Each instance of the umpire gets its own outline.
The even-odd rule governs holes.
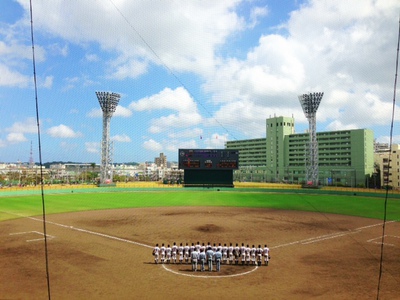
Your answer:
[[[208,247],[206,253],[206,255],[208,263],[208,271],[210,271],[211,273],[213,266],[213,255],[214,253],[211,247]]]
[[[205,254],[204,249],[200,249],[199,258],[201,268],[201,272],[204,272],[205,270],[206,252]]]
[[[199,254],[195,248],[191,253],[192,270],[192,271],[196,272],[197,270],[197,263],[199,256]]]
[[[220,249],[216,249],[218,250],[214,253],[214,256],[216,264],[216,271],[219,272],[220,270],[222,255],[222,253]]]

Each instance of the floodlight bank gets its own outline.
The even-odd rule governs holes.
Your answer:
[[[316,113],[323,96],[324,92],[313,93],[305,94],[298,96],[300,102],[304,113],[309,123],[309,133],[310,137],[308,151],[308,156],[306,160],[306,179],[308,184],[310,183],[315,186],[318,185],[318,145],[316,135]]]
[[[120,94],[115,93],[111,92],[96,92],[96,95],[103,113],[103,128],[101,146],[101,165],[100,184],[111,184],[113,176],[112,171],[112,144],[110,140],[110,124],[111,118],[116,109],[120,99]]]

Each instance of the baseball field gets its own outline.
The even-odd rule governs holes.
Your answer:
[[[359,193],[343,195],[328,194],[321,191],[315,194],[285,190],[280,192],[254,188],[216,189],[149,188],[123,189],[70,189],[44,191],[47,238],[47,258],[45,252],[42,197],[37,191],[12,192],[0,191],[0,299],[48,299],[49,292],[52,299],[196,299],[200,297],[211,299],[378,299],[400,299],[400,199],[393,197],[388,198],[385,228],[383,222],[385,203],[384,193],[366,197]],[[192,243],[205,243],[269,245],[271,258],[269,266],[222,265],[221,272],[192,272],[189,264],[153,264],[152,248],[155,244]],[[383,263],[380,274],[381,254]]]

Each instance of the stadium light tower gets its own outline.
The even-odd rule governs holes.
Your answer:
[[[112,146],[110,140],[110,124],[111,118],[116,109],[117,106],[120,99],[120,95],[116,93],[104,92],[96,92],[97,97],[103,113],[103,129],[101,145],[101,149],[100,184],[110,184],[112,181]]]
[[[318,185],[318,146],[316,136],[316,113],[324,93],[322,91],[317,93],[313,93],[305,94],[298,96],[304,113],[309,123],[309,139],[308,156],[306,159],[306,177],[307,185],[311,183],[314,187]]]

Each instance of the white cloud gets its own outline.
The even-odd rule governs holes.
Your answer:
[[[124,107],[120,105],[119,105],[116,107],[116,111],[114,112],[113,116],[118,117],[130,117],[132,115],[132,111],[127,108]]]
[[[217,149],[221,149],[225,148],[225,142],[228,141],[228,135],[226,134],[221,134],[215,133],[213,134],[212,134],[211,138],[207,138],[205,139],[205,143],[207,146],[207,148],[211,148],[211,149],[215,148]]]
[[[183,128],[193,126],[198,124],[201,122],[202,118],[197,109],[197,105],[196,103],[185,89],[181,87],[179,87],[174,90],[166,88],[159,93],[139,100],[130,104],[129,108],[136,111],[170,110],[174,110],[177,112],[151,120],[151,125],[149,131],[152,133],[158,133],[163,132],[171,128]]]
[[[268,13],[269,11],[267,7],[254,7],[251,9],[250,16],[250,22],[248,25],[249,28],[252,28],[259,23],[259,18],[261,17],[265,17]]]
[[[83,135],[79,132],[76,132],[68,126],[61,124],[60,125],[49,128],[46,132],[51,136],[57,138],[75,138],[80,137]]]
[[[224,105],[222,105],[218,111],[216,111],[213,117],[208,119],[206,123],[208,125],[218,126],[218,123],[223,125],[229,132],[235,129],[245,134],[246,136],[255,138],[265,136],[266,128],[265,119],[273,116],[272,112],[278,112],[278,108],[272,110],[262,106],[254,104],[250,101],[237,101]],[[231,138],[235,138],[232,135]]]
[[[112,137],[111,136],[111,140],[118,142],[131,142],[131,141],[130,137],[125,134],[121,134],[123,135],[116,135]]]
[[[161,144],[152,139],[148,140],[143,143],[143,147],[147,150],[154,151],[162,151],[163,148]]]
[[[113,117],[129,117],[132,115],[132,111],[129,109],[122,106],[118,105],[115,112],[114,111]],[[102,112],[101,108],[93,108],[88,114],[87,112],[87,116],[93,118],[98,118],[103,116],[103,112]]]
[[[27,141],[27,139],[22,132],[12,132],[7,135],[7,141],[11,143],[18,143]]]
[[[85,55],[85,59],[89,62],[96,62],[100,60],[99,56],[97,54],[91,53],[92,54],[87,54]]]
[[[0,42],[0,54],[1,60],[8,61],[14,64],[21,59],[31,61],[32,59],[32,47],[30,43],[25,45],[20,43],[18,39],[18,33],[14,32],[13,33],[13,29],[7,28],[3,28],[2,34],[6,36],[4,40]],[[45,50],[38,44],[35,48],[35,62],[43,62],[45,59]]]
[[[7,128],[6,129],[7,132],[16,133],[37,133],[38,129],[37,128],[37,123],[35,118],[31,117],[29,118],[22,122],[15,122],[11,127]]]
[[[9,67],[2,63],[0,63],[0,75],[1,73],[0,80],[0,86],[9,86],[26,87],[29,85],[30,79],[29,77],[22,74],[17,71],[13,70],[12,71]]]
[[[85,142],[85,147],[87,152],[92,153],[100,153],[100,145],[101,147],[100,143],[94,142]]]
[[[199,148],[198,144],[195,139],[192,139],[188,140],[172,140],[164,141],[166,151],[175,152],[179,149],[184,149]]]
[[[52,76],[46,76],[43,82],[42,84],[41,82],[41,86],[45,88],[51,88],[53,84],[53,81],[54,77]]]
[[[93,118],[103,117],[102,116],[103,114],[101,108],[93,108],[88,114],[87,112],[87,116]]]
[[[59,55],[61,55],[63,57],[67,57],[69,53],[69,48],[67,44],[66,44],[63,46],[57,43],[52,43],[54,44],[50,44],[48,47],[50,54],[58,56]]]
[[[351,130],[356,129],[358,128],[356,124],[354,123],[343,124],[342,122],[338,120],[334,120],[334,121],[330,123],[327,127],[327,128],[329,131],[346,130]]]
[[[175,131],[168,133],[168,137],[172,139],[183,138],[188,138],[199,137],[201,138],[203,133],[203,129],[199,128],[194,128],[190,129],[186,129],[181,131]]]
[[[120,2],[104,2],[94,6],[90,3],[85,1],[71,2],[63,2],[57,1],[45,2],[39,1],[35,3],[34,24],[40,29],[75,43],[97,42],[103,49],[118,53],[118,58],[110,62],[111,68],[108,73],[118,79],[129,77],[133,78],[145,72],[149,62],[168,65],[173,71],[187,71],[204,74],[214,65],[214,56],[216,48],[224,43],[228,37],[239,30],[244,30],[246,25],[243,19],[236,14],[235,9],[240,2],[239,0],[225,1],[213,1],[157,2],[157,6],[146,0]],[[25,1],[19,0],[20,4],[28,11],[29,7]],[[262,14],[262,8],[252,13],[254,17]]]
[[[148,66],[148,62],[144,61],[138,61],[137,59],[133,59],[128,57],[124,57],[110,63],[110,69],[108,78],[111,79],[113,78],[118,79],[132,78],[134,79],[146,73]]]
[[[30,117],[21,122],[17,122],[13,123],[11,127],[5,128],[5,132],[9,132],[7,135],[5,140],[0,140],[0,147],[5,147],[11,144],[22,143],[20,142],[25,142],[28,140],[25,134],[33,134],[38,132],[38,131],[35,118],[31,117]]]
[[[265,132],[265,119],[272,115],[294,116],[297,122],[306,122],[297,97],[301,93],[323,91],[325,94],[317,114],[317,121],[327,122],[329,128],[364,128],[388,122],[391,110],[390,95],[392,88],[394,50],[397,38],[396,33],[399,7],[399,1],[370,0],[346,2],[342,1],[310,1],[291,13],[289,20],[280,27],[287,31],[282,34],[270,34],[261,36],[258,45],[248,51],[246,59],[229,58],[222,62],[203,86],[204,90],[212,94],[214,103],[225,103],[213,116],[225,126],[233,128],[238,126],[246,136],[256,137]]]
[[[0,29],[0,86],[4,86],[25,88],[32,84],[32,47],[29,39],[26,39],[26,33],[23,31],[25,27],[22,20],[20,23],[11,25],[3,23]],[[45,50],[38,44],[35,48],[35,61],[38,63],[45,61]]]

